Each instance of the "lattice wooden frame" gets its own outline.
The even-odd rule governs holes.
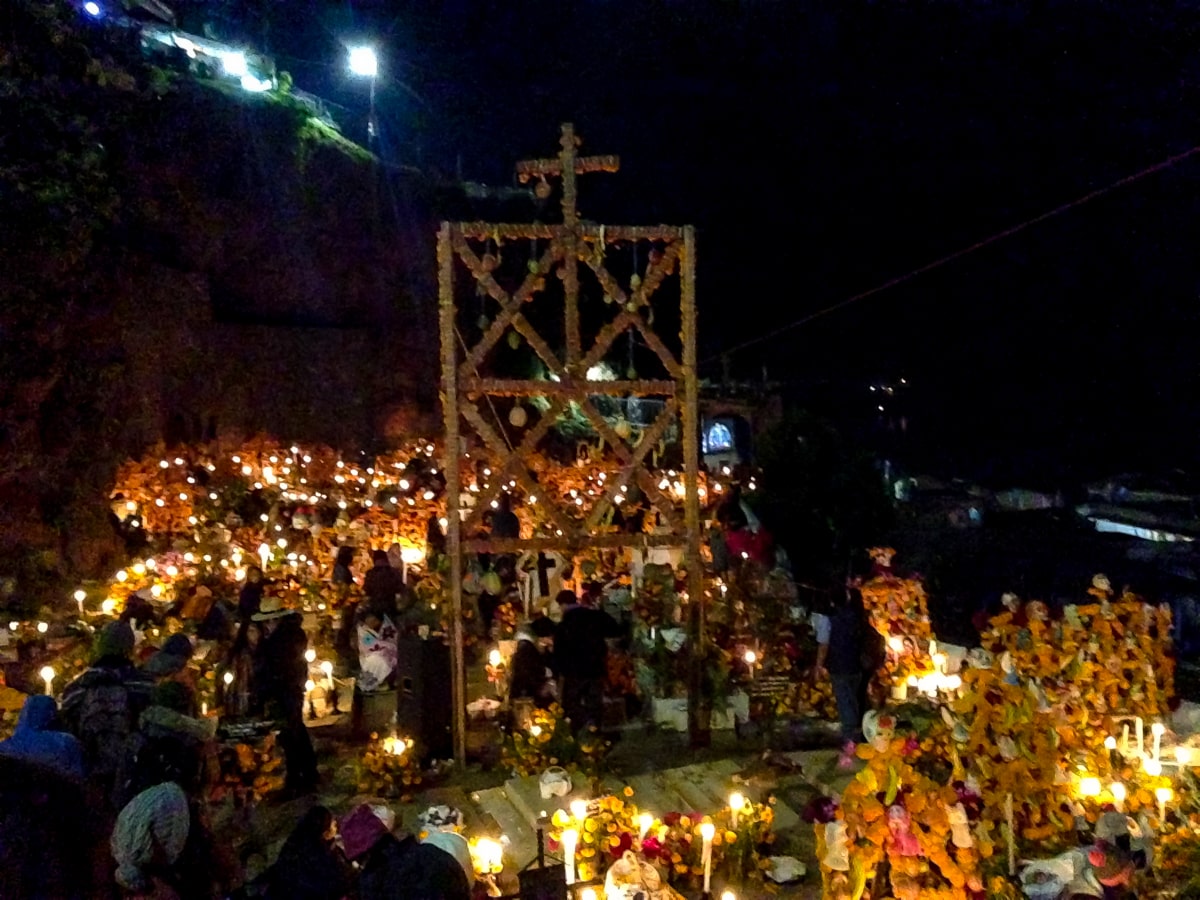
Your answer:
[[[447,495],[455,502],[463,490],[459,456],[461,419],[465,419],[495,457],[500,469],[465,522],[450,505],[447,532],[454,624],[453,649],[456,757],[465,760],[465,684],[462,650],[462,553],[633,546],[685,545],[690,597],[702,599],[698,481],[698,388],[696,374],[695,237],[692,226],[599,226],[580,222],[576,207],[576,174],[618,169],[617,157],[579,157],[573,126],[564,124],[558,157],[519,163],[516,170],[522,181],[550,176],[562,178],[562,225],[442,222],[438,239],[440,333]],[[558,535],[531,539],[463,541],[463,534],[501,491],[501,484],[514,477],[527,492],[539,492],[524,460],[543,438],[559,413],[572,399],[619,458],[621,469],[580,527],[546,498]],[[669,380],[587,381],[586,371],[601,360],[619,335],[632,327],[663,364]],[[509,293],[494,278],[469,243],[491,238],[548,240],[549,244],[516,291]],[[566,355],[560,360],[520,311],[544,277],[560,264],[563,272]],[[637,445],[629,448],[597,411],[588,398],[600,395],[630,395],[667,397],[665,407]],[[455,289],[456,260],[466,268],[478,286],[498,303],[502,310],[479,341],[460,360]],[[669,525],[670,534],[601,534],[598,527],[621,485],[637,483]],[[482,415],[473,397],[487,395],[549,398],[551,406],[512,450]],[[510,325],[525,339],[559,381],[498,379],[475,374]],[[684,465],[684,515],[681,523],[672,502],[662,496],[644,460],[678,414],[681,418]],[[677,358],[639,313],[673,269],[680,268],[681,358]],[[624,290],[593,248],[637,240],[662,241],[666,249],[650,264],[636,289]],[[584,352],[579,317],[579,264],[589,267],[622,311],[599,332],[592,347]],[[702,611],[694,638],[699,640],[703,629]]]

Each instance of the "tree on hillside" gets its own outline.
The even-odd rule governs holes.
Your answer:
[[[790,413],[757,443],[757,460],[762,470],[760,489],[749,495],[751,505],[789,555],[798,577],[818,583],[844,576],[852,560],[866,548],[886,538],[892,519],[892,506],[871,455],[847,442],[829,423],[803,413]]]

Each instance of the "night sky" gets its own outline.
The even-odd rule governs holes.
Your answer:
[[[582,213],[604,221],[695,223],[700,230],[701,340],[705,357],[888,280],[1200,143],[1200,4],[1136,3],[666,2],[380,2],[288,4],[270,33],[271,48],[301,86],[365,114],[365,88],[343,75],[343,44],[365,37],[380,41],[387,79],[379,91],[385,157],[409,164],[497,184],[510,183],[514,159],[553,154],[559,121],[574,120],[589,152],[621,154],[622,172],[582,179]],[[865,386],[874,378],[909,378],[910,444],[922,459],[970,474],[1092,473],[1190,463],[1197,449],[1197,296],[1200,291],[1200,155],[938,270],[735,356],[734,373],[788,379],[799,398],[817,397],[848,420],[875,408]]]

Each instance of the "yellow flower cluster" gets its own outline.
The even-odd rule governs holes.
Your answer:
[[[1016,671],[1023,676],[1040,679],[1044,690],[1053,697],[1077,685],[1089,710],[1102,714],[1126,714],[1148,718],[1166,714],[1173,691],[1174,661],[1169,653],[1171,616],[1168,605],[1154,606],[1130,594],[1113,602],[1101,596],[1099,603],[1066,607],[1060,620],[1050,621],[1042,604],[1034,602],[1025,605],[1026,622],[1019,623],[1009,611],[992,619],[988,630],[982,637],[983,646],[995,654],[1009,653]]]
[[[221,748],[218,754],[220,773],[219,783],[211,790],[211,799],[218,800],[230,795],[237,806],[259,801],[284,787],[283,767],[284,761],[274,735],[268,735],[255,743],[239,743],[231,748]]]
[[[928,599],[922,582],[916,578],[900,576],[889,570],[895,551],[890,548],[874,548],[869,553],[881,567],[881,572],[858,584],[869,620],[874,628],[888,643],[887,661],[879,676],[888,686],[901,684],[912,675],[925,675],[933,670],[928,651],[929,644],[933,637],[928,610]]]
[[[421,770],[412,742],[389,738],[383,740],[373,739],[362,752],[358,767],[357,790],[362,794],[368,794],[389,798],[400,798],[406,802],[410,799],[413,791],[418,789],[422,782]]]

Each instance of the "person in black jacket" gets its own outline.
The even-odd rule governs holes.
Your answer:
[[[365,575],[363,585],[364,602],[359,609],[360,618],[370,610],[381,617],[388,616],[394,621],[398,618],[399,604],[407,593],[402,574],[392,567],[386,551],[376,550],[372,555],[374,566]]]
[[[583,600],[577,602],[571,591],[563,590],[555,600],[565,611],[555,633],[555,651],[556,669],[563,679],[563,708],[575,730],[601,725],[603,709],[603,686],[607,671],[607,638],[621,637],[621,628],[615,620],[592,605],[594,601],[590,593],[585,593]]]
[[[280,743],[286,758],[286,790],[295,795],[309,793],[316,787],[317,773],[315,753],[303,719],[304,692],[309,669],[305,657],[307,641],[297,610],[283,609],[277,598],[267,598],[253,620],[262,623],[265,635],[260,646],[265,661],[263,695],[269,710],[275,710],[282,720]]]
[[[509,687],[510,701],[526,698],[531,699],[536,707],[548,708],[554,700],[552,680],[547,670],[547,662],[537,645],[537,637],[529,625],[521,625],[516,628],[517,647],[510,664],[511,677]]]
[[[246,578],[245,583],[239,592],[238,607],[239,617],[243,623],[248,620],[258,612],[262,601],[265,587],[265,582],[262,570],[256,566],[250,566],[246,571]]]

